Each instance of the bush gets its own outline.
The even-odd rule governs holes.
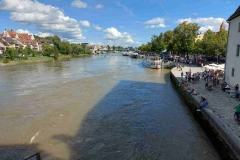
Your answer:
[[[29,57],[25,56],[21,58],[24,60],[28,60],[28,58]]]
[[[2,55],[0,55],[0,60],[4,59],[4,56]]]
[[[8,59],[3,59],[3,63],[9,63],[11,61]]]

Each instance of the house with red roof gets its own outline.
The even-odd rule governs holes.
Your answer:
[[[26,48],[24,47],[28,47],[27,46],[34,50],[38,51],[41,50],[42,47],[39,44],[35,39],[34,36],[27,33],[17,33],[12,30],[6,30],[6,28],[2,34],[0,34],[0,38],[7,42],[7,43],[12,44],[5,47],[9,47],[17,49],[21,47]],[[13,42],[15,43],[12,43]]]

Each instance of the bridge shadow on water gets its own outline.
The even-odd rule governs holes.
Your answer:
[[[183,159],[196,158],[194,155],[189,157],[189,152],[200,149],[197,147],[193,147],[197,142],[193,139],[189,139],[188,131],[193,130],[192,126],[185,122],[187,118],[181,113],[184,112],[181,107],[175,108],[174,104],[180,103],[179,98],[170,98],[178,96],[169,83],[164,84],[148,82],[132,81],[120,81],[85,117],[85,118],[77,133],[73,136],[65,135],[56,135],[51,138],[67,144],[71,153],[69,159],[126,159]],[[8,150],[14,154],[18,152],[21,156],[27,153],[26,152],[25,148],[30,148],[35,151],[40,153],[49,159],[56,159],[49,154],[39,150],[37,145],[27,146],[23,146],[19,145],[19,149],[15,151]],[[0,152],[7,148],[11,148],[11,146],[2,146]],[[172,117],[173,115],[178,121],[174,120]],[[169,77],[165,79],[169,82]]]
[[[163,124],[158,122],[163,120],[161,117],[163,110],[170,110],[165,106],[161,106],[163,100],[160,96],[162,93],[162,84],[127,81],[122,81],[110,91],[94,108],[91,112],[89,112],[78,132],[74,137],[70,137],[67,135],[57,135],[53,138],[66,142],[71,142],[68,144],[73,156],[69,159],[136,159],[155,158],[160,157],[158,152],[162,147],[156,142],[160,139],[158,133],[161,129]]]

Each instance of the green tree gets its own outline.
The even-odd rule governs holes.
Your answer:
[[[164,35],[164,40],[166,47],[168,53],[169,51],[171,55],[172,54],[174,50],[174,45],[173,41],[174,37],[173,31],[169,30],[165,32]]]
[[[53,45],[52,45],[49,43],[44,43],[43,46],[43,55],[46,56],[50,56],[52,51]]]
[[[67,41],[62,41],[61,43],[60,41],[59,49],[57,48],[61,54],[68,55],[72,53],[72,49],[71,44]]]
[[[72,52],[73,55],[78,55],[82,53],[83,51],[83,46],[80,44],[71,44]]]
[[[210,30],[209,30],[205,32],[204,37],[202,41],[199,46],[200,49],[204,55],[213,56],[217,56],[219,60],[219,57],[221,55],[225,55],[226,51],[227,40],[228,34],[226,30],[222,30],[219,32],[217,34]]]
[[[187,54],[187,58],[189,58],[188,55],[190,52],[191,54],[194,49],[195,42],[195,38],[198,34],[198,29],[199,31],[200,27],[198,24],[194,23],[189,23],[186,21],[184,21],[175,28],[173,32],[174,34],[174,41],[173,39],[174,46],[173,48],[180,53]]]
[[[157,40],[157,52],[162,52],[165,48],[164,38],[164,34],[162,33],[161,32]]]
[[[7,48],[5,54],[7,59],[12,60],[12,61],[16,58],[17,54],[17,50],[16,50],[12,48]]]

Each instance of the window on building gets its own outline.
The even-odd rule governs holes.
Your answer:
[[[232,69],[232,77],[234,77],[234,73],[235,69],[233,67]]]
[[[237,51],[236,56],[239,57],[240,51],[240,45],[237,45]]]

